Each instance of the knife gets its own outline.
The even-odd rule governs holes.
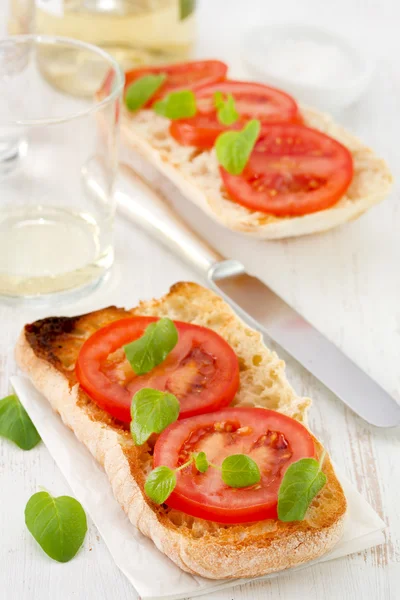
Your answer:
[[[120,165],[119,179],[115,196],[119,211],[174,253],[180,256],[203,276],[211,288],[228,302],[243,320],[275,341],[345,403],[350,408],[367,422],[378,427],[392,427],[400,424],[400,405],[363,371],[259,279],[246,273],[245,268],[239,260],[225,259],[207,244],[180,219],[160,196],[136,173],[126,165]]]

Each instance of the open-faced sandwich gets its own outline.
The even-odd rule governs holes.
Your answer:
[[[357,217],[388,194],[391,184],[391,175],[385,163],[355,137],[333,122],[329,116],[298,105],[292,97],[282,91],[258,83],[227,80],[227,66],[219,61],[208,60],[176,65],[138,69],[127,73],[122,123],[122,139],[128,162],[130,149],[140,153],[175,184],[183,194],[216,220],[227,227],[259,238],[274,239],[307,234],[325,230]]]
[[[247,327],[224,301],[212,292],[192,283],[179,283],[162,299],[142,303],[130,311],[113,307],[76,317],[50,317],[25,326],[16,349],[17,362],[62,418],[106,470],[115,495],[132,523],[154,542],[159,549],[184,570],[213,579],[258,576],[310,561],[330,550],[341,536],[347,503],[327,453],[307,428],[306,415],[310,400],[297,396],[285,378],[284,363],[264,345],[260,334]]]

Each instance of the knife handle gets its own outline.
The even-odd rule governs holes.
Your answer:
[[[164,245],[170,250],[179,255],[203,275],[207,276],[212,268],[224,258],[207,244],[180,219],[163,199],[151,188],[149,184],[130,167],[123,164],[119,168],[119,172],[115,197],[119,211],[126,216],[134,223]]]

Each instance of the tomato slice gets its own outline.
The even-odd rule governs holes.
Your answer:
[[[182,420],[172,424],[159,436],[154,449],[154,467],[162,465],[175,468],[183,464],[190,457],[190,453],[204,451],[209,462],[219,466],[227,456],[240,453],[249,455],[257,464],[261,473],[261,483],[246,488],[234,489],[226,485],[222,480],[220,470],[210,467],[206,473],[199,473],[193,465],[185,468],[177,473],[177,485],[166,502],[168,506],[196,517],[223,523],[240,523],[277,518],[277,494],[284,473],[290,464],[302,458],[315,456],[315,445],[312,437],[305,427],[295,420],[275,411],[258,408],[231,408]]]
[[[239,370],[237,357],[227,342],[212,330],[203,327],[175,321],[178,332],[178,344],[162,363],[145,375],[137,376],[132,369],[124,354],[123,346],[140,337],[148,325],[158,319],[154,317],[137,316],[116,321],[98,330],[82,345],[76,365],[76,375],[81,386],[95,403],[114,417],[124,422],[131,422],[130,409],[133,395],[142,388],[148,387],[173,393],[180,402],[180,418],[186,417],[216,410],[226,406],[233,400],[239,385]]]
[[[194,90],[202,86],[210,84],[225,79],[228,68],[226,64],[217,60],[203,60],[163,66],[148,67],[144,67],[128,71],[125,75],[126,82],[125,89],[136,80],[148,74],[158,74],[162,73],[167,75],[167,79],[157,93],[151,99],[148,103],[149,106],[162,97],[171,92],[183,89],[189,89]]]
[[[228,129],[241,129],[249,119],[259,119],[263,128],[270,123],[283,122],[293,122],[300,123],[301,119],[296,102],[291,96],[277,89],[255,83],[227,80],[219,83],[213,83],[196,91],[196,96],[198,113],[194,118],[173,121],[170,126],[170,133],[177,141],[183,145],[195,146],[204,149],[212,147],[219,134]],[[218,120],[213,96],[217,92],[221,92],[226,98],[226,94],[232,94],[239,117],[238,121],[229,127],[222,125]]]
[[[268,213],[281,217],[286,216],[298,216],[326,209],[335,204],[344,194],[352,181],[353,173],[353,161],[350,151],[337,141],[318,131],[301,125],[285,124],[271,125],[262,132],[244,171],[240,176],[231,175],[220,166],[220,171],[226,190],[234,201],[252,210]]]

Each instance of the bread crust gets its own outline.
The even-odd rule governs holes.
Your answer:
[[[135,164],[135,153],[141,156],[174,184],[184,196],[194,203],[216,221],[232,230],[240,232],[259,239],[279,239],[310,234],[324,231],[358,217],[371,207],[384,199],[388,194],[392,185],[392,176],[384,160],[379,158],[357,138],[335,123],[329,115],[302,106],[301,110],[305,124],[333,137],[346,146],[352,153],[354,164],[354,175],[352,183],[344,196],[331,208],[299,217],[278,217],[264,213],[252,211],[231,201],[221,185],[215,151],[200,151],[193,147],[180,146],[168,133],[169,121],[148,110],[143,110],[133,116],[126,111],[122,114],[122,138],[124,149],[123,157],[125,162]]]
[[[128,314],[146,314],[165,315],[211,326],[232,344],[240,359],[246,362],[246,370],[242,368],[241,389],[234,403],[240,405],[254,404],[248,389],[259,381],[254,373],[252,381],[245,378],[250,367],[247,363],[250,356],[262,356],[269,377],[274,373],[276,389],[271,388],[271,394],[259,398],[262,406],[274,408],[304,421],[310,400],[297,397],[285,378],[283,363],[263,345],[260,335],[243,324],[226,303],[212,292],[194,284],[176,284],[162,300],[143,303],[129,312],[113,307],[71,319],[44,319],[26,327],[21,334],[16,347],[16,358],[21,369],[27,373],[36,387],[48,400],[53,408],[104,468],[110,480],[114,494],[131,521],[145,535],[152,539],[156,546],[185,571],[213,579],[248,577],[255,577],[297,565],[316,558],[331,549],[341,536],[346,508],[345,498],[328,457],[323,465],[328,479],[326,489],[327,498],[318,495],[311,506],[306,520],[298,523],[283,523],[271,520],[245,525],[223,526],[192,518],[149,501],[143,491],[148,447],[135,447],[126,427],[96,407],[76,383],[73,365],[81,344],[98,327]],[[245,341],[250,351],[249,355],[239,349]],[[207,313],[206,319],[199,316],[199,305]],[[276,394],[283,400],[276,406]],[[318,453],[323,449],[315,439]]]

